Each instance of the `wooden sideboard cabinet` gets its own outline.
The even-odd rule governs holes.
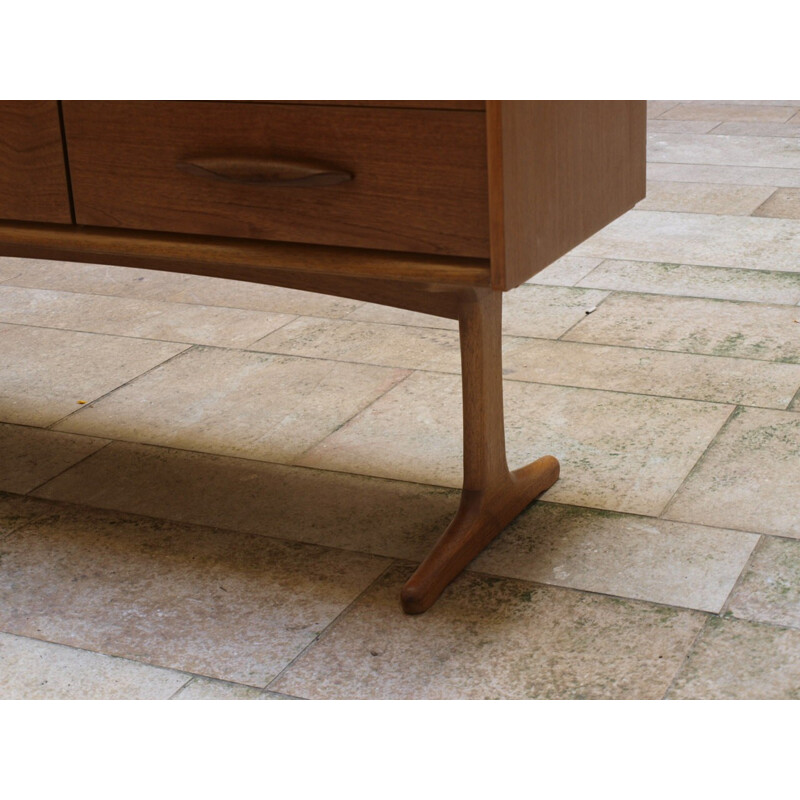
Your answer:
[[[513,289],[637,203],[645,194],[645,101],[142,101],[0,102],[0,255],[88,262],[192,273],[319,292],[408,309],[458,320],[462,356],[464,473],[461,503],[453,521],[401,591],[402,606],[408,614],[425,611],[457,575],[529,503],[558,479],[559,463],[551,455],[509,471],[504,442],[501,348],[502,293]]]

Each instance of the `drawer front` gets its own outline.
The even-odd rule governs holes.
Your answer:
[[[217,102],[74,102],[63,104],[76,218],[79,224],[479,257],[488,257],[488,203],[485,116],[482,112]]]
[[[55,101],[0,101],[0,219],[41,222],[70,223],[71,217],[58,106]]]

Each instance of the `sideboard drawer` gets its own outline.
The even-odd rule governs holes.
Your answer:
[[[0,219],[37,222],[71,223],[71,216],[58,105],[56,101],[0,101]]]
[[[488,191],[485,114],[479,111],[459,111],[223,102],[73,102],[64,103],[65,124],[76,217],[79,224],[477,257],[489,257]]]

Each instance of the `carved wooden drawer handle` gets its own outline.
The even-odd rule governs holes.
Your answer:
[[[312,161],[293,161],[254,157],[220,156],[208,156],[189,159],[177,162],[177,168],[189,174],[211,179],[242,184],[255,184],[278,187],[314,187],[335,185],[352,180],[354,176],[349,172]]]

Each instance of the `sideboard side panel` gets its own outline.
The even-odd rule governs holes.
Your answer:
[[[490,101],[487,105],[489,174],[492,215],[492,284],[507,291],[528,279],[631,208],[645,196],[646,101]]]

